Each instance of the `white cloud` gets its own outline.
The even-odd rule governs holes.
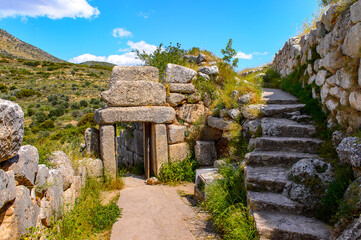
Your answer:
[[[151,15],[154,13],[154,10],[153,10],[146,12],[140,11],[138,14],[138,16],[145,18],[143,19],[148,19],[150,16]]]
[[[100,13],[97,7],[92,6],[85,0],[0,0],[0,18],[15,17],[19,16],[22,17],[39,17],[44,16],[53,19],[59,19],[67,17],[72,18],[89,18],[98,16]]]
[[[254,55],[268,55],[268,52],[253,52],[255,53],[251,53]]]
[[[124,52],[126,53],[116,55],[118,54],[107,56],[98,56],[87,53],[73,58],[69,60],[69,62],[78,63],[84,62],[87,61],[98,61],[109,62],[118,65],[140,65],[145,63],[142,60],[138,59],[136,53],[131,51],[134,50],[144,51],[149,54],[153,52],[157,47],[154,45],[148,44],[144,41],[136,42],[128,41],[127,45],[131,48],[127,49],[121,49],[117,51]]]
[[[154,45],[148,44],[144,41],[136,42],[128,41],[127,44],[132,50],[139,50],[141,52],[145,51],[148,54],[154,52],[157,48],[158,47]]]
[[[124,28],[117,28],[113,29],[112,35],[117,38],[119,38],[132,37],[132,33],[129,31],[128,31]]]
[[[238,52],[235,57],[235,58],[244,59],[250,60],[254,57],[253,56],[252,54],[247,54],[242,52]]]

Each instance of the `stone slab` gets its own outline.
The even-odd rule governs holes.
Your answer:
[[[169,123],[174,121],[175,117],[175,110],[170,107],[158,107],[155,106],[151,107],[113,107],[97,110],[95,113],[95,121],[100,124],[113,124],[119,122],[144,122],[165,123]]]
[[[154,125],[155,139],[155,150],[156,162],[155,167],[156,165],[156,169],[153,169],[153,173],[157,175],[162,164],[168,162],[168,144],[167,129],[165,124],[156,124]]]
[[[182,66],[174,64],[168,63],[165,70],[165,81],[168,83],[187,83],[191,82],[193,78],[198,73],[192,69]]]
[[[149,81],[158,82],[159,80],[159,71],[156,67],[146,66],[115,66],[112,71],[111,78],[109,84],[109,88],[114,84],[117,82],[122,81]]]
[[[175,144],[169,145],[169,158],[173,161],[183,161],[188,155],[190,151],[189,147],[188,147],[187,143],[177,143],[179,144]]]
[[[101,156],[103,161],[104,169],[104,173],[109,175],[114,178],[116,177],[117,165],[115,157],[115,127],[112,125],[104,125],[100,126],[100,148]]]
[[[182,142],[185,140],[185,132],[187,128],[186,126],[180,125],[176,125],[172,124],[174,125],[168,125],[168,143],[172,144]]]
[[[108,90],[101,93],[102,98],[105,103],[110,107],[125,106],[160,106],[166,104],[166,90],[165,86],[161,84],[156,82],[144,81],[120,81],[112,85]]]
[[[175,83],[171,83],[170,82],[169,87],[170,92],[179,93],[184,93],[191,94],[195,92],[196,90],[196,89],[193,84],[189,83],[190,84]]]

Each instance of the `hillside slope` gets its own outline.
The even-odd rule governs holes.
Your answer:
[[[48,53],[17,38],[13,36],[4,30],[0,29],[0,54],[7,56],[26,59],[43,61],[58,62],[64,62],[64,61],[60,59],[55,57]]]

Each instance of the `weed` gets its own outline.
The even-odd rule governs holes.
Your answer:
[[[161,166],[158,178],[162,183],[173,184],[177,184],[183,182],[193,182],[195,178],[195,171],[198,166],[197,162],[192,155],[191,153],[187,158],[182,161],[173,161],[171,160]]]

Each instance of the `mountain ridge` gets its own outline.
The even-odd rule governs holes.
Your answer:
[[[55,62],[65,62],[65,61],[54,56],[39,48],[25,42],[17,38],[6,31],[0,28],[0,54],[11,57],[18,58],[22,58],[31,60],[35,60]]]

